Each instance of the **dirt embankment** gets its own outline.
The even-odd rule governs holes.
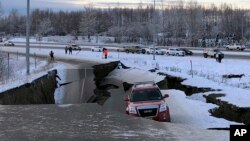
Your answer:
[[[17,105],[36,104],[55,104],[54,93],[57,86],[56,75],[57,77],[57,71],[55,70],[52,71],[49,71],[48,74],[45,75],[35,80],[30,83],[27,83],[18,87],[12,89],[4,92],[2,93],[0,93],[0,104],[5,105]]]

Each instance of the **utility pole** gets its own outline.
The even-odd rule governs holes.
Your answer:
[[[30,22],[30,16],[29,18],[30,14],[29,16],[30,6],[30,0],[27,0],[27,9],[26,24],[26,62],[27,70],[26,72],[28,76],[30,73],[30,65],[29,50],[29,37],[30,29],[30,25],[29,20]]]
[[[153,15],[153,60],[155,60],[155,35],[156,31],[155,24],[156,24],[155,19],[155,0],[154,0],[154,4]]]
[[[244,15],[243,13],[242,20],[242,26],[241,30],[242,38],[242,40],[244,35],[243,34],[244,31],[243,30],[244,25],[243,22]]]

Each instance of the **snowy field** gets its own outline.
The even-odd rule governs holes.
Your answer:
[[[156,74],[158,73],[151,73],[147,71],[154,68],[159,68],[158,72],[164,72],[168,74],[186,79],[182,84],[200,87],[209,87],[213,89],[220,89],[219,93],[223,93],[227,96],[219,98],[222,100],[241,107],[250,107],[250,67],[250,61],[233,59],[223,59],[222,63],[218,63],[212,58],[191,57],[185,56],[186,57],[164,56],[156,56],[156,60],[152,60],[153,56],[152,55],[134,54],[130,54],[114,52],[110,52],[109,56],[107,60],[103,59],[103,55],[99,52],[83,51],[78,52],[78,51],[73,52],[73,55],[66,55],[63,50],[54,50],[56,59],[58,57],[68,59],[78,59],[83,61],[90,60],[103,63],[107,62],[120,60],[122,63],[131,68],[127,70],[120,69],[113,72],[116,77],[126,81],[136,82],[145,80],[152,80],[159,81],[165,78]],[[210,92],[197,94],[187,97],[182,91],[174,90],[163,90],[164,93],[168,93],[170,95],[169,102],[171,109],[176,109],[171,111],[171,115],[174,123],[179,123],[186,124],[201,128],[229,127],[229,125],[235,123],[222,119],[212,117],[208,110],[216,107],[216,105],[205,103],[205,100],[202,95],[207,95],[213,92]],[[237,78],[231,79],[223,79],[221,75],[227,75],[230,74],[245,74],[241,79]],[[31,53],[46,55],[51,51],[47,49],[31,49]],[[0,50],[16,52],[17,50],[20,52],[24,52],[25,50],[21,48],[14,48],[2,47]],[[181,108],[172,108],[178,104]],[[184,115],[186,120],[182,120]],[[191,61],[192,63],[192,72],[191,69]]]

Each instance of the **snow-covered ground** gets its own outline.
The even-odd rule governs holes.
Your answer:
[[[155,61],[152,60],[152,56],[137,55],[130,59],[126,58],[121,59],[124,64],[128,66],[139,68],[142,70],[148,70],[157,67],[160,69],[158,72],[165,72],[171,75],[180,77],[186,79],[183,84],[192,86],[203,87],[209,87],[215,89],[221,89],[220,93],[224,93],[227,95],[224,97],[219,98],[226,101],[232,104],[236,105],[240,107],[250,107],[250,102],[249,104],[250,96],[250,61],[245,60],[227,59],[223,59],[221,63],[217,63],[214,59],[210,58],[190,57],[183,57],[161,56],[157,56]],[[236,78],[228,79],[222,78],[222,75],[227,75],[229,74],[242,74],[246,75],[241,78],[242,79]],[[191,61],[192,63],[192,72],[191,69]],[[193,72],[193,78],[191,77]],[[200,94],[196,94],[197,96]]]
[[[156,60],[152,60],[153,56],[152,55],[134,54],[130,54],[114,52],[110,52],[109,56],[107,60],[103,59],[102,53],[98,52],[84,51],[77,51],[73,52],[73,55],[66,55],[63,50],[54,50],[55,54],[55,58],[76,59],[84,61],[87,60],[91,60],[104,63],[106,62],[119,60],[131,69],[127,70],[120,69],[113,73],[119,78],[128,81],[132,79],[135,82],[151,79],[151,80],[159,81],[164,78],[154,73],[149,73],[148,70],[155,68],[159,68],[158,72],[164,72],[171,75],[181,77],[186,79],[183,84],[200,87],[209,87],[215,89],[221,89],[220,93],[226,93],[225,97],[220,97],[220,99],[241,107],[250,107],[250,78],[250,61],[244,60],[230,59],[224,58],[221,63],[217,63],[213,58],[190,57],[186,56],[185,57],[165,56],[156,56]],[[170,94],[169,103],[173,105],[171,109],[177,109],[171,111],[173,123],[183,123],[202,128],[227,127],[234,122],[232,122],[210,116],[209,109],[216,107],[216,105],[205,103],[205,99],[201,96],[210,94],[211,92],[196,94],[190,97],[185,96],[183,92],[175,90],[162,91]],[[222,79],[222,76],[227,74],[245,74],[241,79]],[[32,54],[36,53],[37,54],[48,55],[50,49],[31,49]],[[20,52],[25,52],[25,50],[21,48],[14,48],[3,47],[0,50],[16,52],[17,50]],[[170,102],[176,101],[179,105],[175,108],[173,107],[178,104]],[[183,107],[183,109],[178,111],[178,107]],[[184,115],[186,120],[181,119]],[[192,72],[191,69],[191,61],[192,63]]]
[[[169,98],[167,98],[167,101],[170,108],[171,120],[172,123],[190,125],[194,127],[206,129],[209,128],[222,128],[229,127],[229,125],[236,124],[240,124],[238,123],[237,123],[225,120],[225,119],[213,117],[208,111],[218,106],[212,104],[206,103],[202,101],[191,99],[185,96],[185,94],[183,91],[175,90],[162,90],[163,95],[164,94],[169,94]]]
[[[12,55],[10,55],[10,69],[9,78],[6,76],[4,80],[0,81],[0,93],[9,89],[17,87],[26,83],[29,83],[38,78],[46,74],[47,74],[48,71],[54,69],[58,69],[62,67],[62,65],[58,63],[50,63],[46,60],[45,60],[30,58],[30,75],[26,75],[26,63],[25,58],[19,55],[19,57]],[[36,65],[35,63],[36,60]]]
[[[227,128],[232,124],[240,124],[238,123],[237,123],[214,117],[208,112],[209,110],[217,107],[216,105],[207,103],[205,99],[203,99],[202,94],[200,95],[186,96],[184,92],[178,90],[171,89],[167,90],[162,90],[162,94],[169,94],[169,98],[166,98],[168,104],[170,108],[171,122],[177,124],[183,124],[199,128],[207,129],[208,128]],[[132,68],[128,69],[121,69],[121,68],[115,70],[109,74],[108,78],[114,78],[131,83],[142,81],[152,81],[158,82],[163,79],[165,78],[163,77],[160,78],[158,74],[156,73],[151,73],[145,69]]]

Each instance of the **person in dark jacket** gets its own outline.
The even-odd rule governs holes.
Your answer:
[[[219,54],[218,58],[218,62],[221,63],[222,59],[223,58],[221,54]]]
[[[222,63],[221,62],[223,57],[222,54],[217,53],[215,56],[216,62]]]
[[[69,50],[69,54],[72,54],[72,47],[70,45]]]
[[[54,52],[51,50],[49,54],[52,62],[53,60],[54,62]]]
[[[66,45],[65,49],[65,53],[66,55],[68,51],[68,47]]]

